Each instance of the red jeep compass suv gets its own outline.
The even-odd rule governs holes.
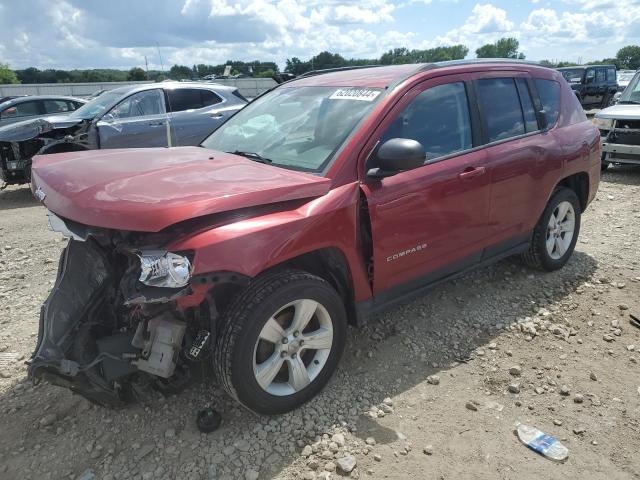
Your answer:
[[[579,234],[581,215],[596,193],[600,172],[599,132],[587,118],[562,74],[530,63],[493,60],[353,69],[309,74],[283,84],[253,101],[197,147],[74,152],[38,157],[33,164],[33,193],[48,207],[51,226],[71,238],[61,257],[57,281],[41,312],[38,344],[30,362],[29,375],[64,385],[101,404],[122,404],[143,388],[176,389],[188,382],[190,367],[197,362],[212,362],[221,386],[250,410],[270,414],[289,411],[317,394],[335,370],[345,344],[347,323],[357,324],[374,311],[466,270],[518,253],[531,266],[550,271],[562,267],[571,256]]]

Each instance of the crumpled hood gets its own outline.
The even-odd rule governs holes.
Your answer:
[[[265,204],[324,195],[330,190],[330,179],[263,164],[238,156],[197,147],[170,148],[126,149],[63,153],[34,157],[32,172],[32,189],[50,211],[60,216],[87,225],[130,231],[156,232],[176,223],[200,216]]]
[[[50,116],[29,120],[9,124],[0,128],[0,141],[17,142],[34,138],[43,133],[58,128],[67,128],[73,126],[82,122],[83,120],[79,118],[74,118],[67,115],[57,115],[55,116]]]
[[[597,113],[596,118],[611,119],[616,119],[631,120],[633,119],[640,120],[640,105],[632,104],[619,104],[606,108]]]

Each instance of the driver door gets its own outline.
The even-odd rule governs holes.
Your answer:
[[[121,101],[99,120],[97,124],[101,148],[167,147],[171,145],[171,136],[169,118],[166,112],[164,93],[162,89],[154,89],[135,93]]]
[[[422,167],[379,180],[365,178],[363,188],[367,199],[371,222],[374,269],[374,294],[396,287],[411,290],[469,266],[479,261],[488,235],[488,219],[490,200],[490,175],[485,162],[485,151],[475,148],[480,142],[477,108],[470,100],[471,78],[467,75],[453,75],[428,81],[410,91],[392,110],[371,140],[374,144],[379,138],[380,144],[391,138],[408,138],[421,142],[427,154],[427,160]],[[365,151],[371,151],[372,145]]]

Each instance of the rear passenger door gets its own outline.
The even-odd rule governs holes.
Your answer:
[[[507,72],[491,72],[476,75],[474,80],[481,120],[483,141],[486,146],[486,161],[491,183],[491,193],[489,215],[489,237],[490,245],[484,253],[484,258],[489,258],[523,244],[529,240],[533,228],[546,201],[544,194],[547,183],[558,175],[561,168],[559,149],[553,136],[541,130],[538,117],[542,109],[537,96],[535,84],[527,73]],[[557,118],[557,112],[547,112],[551,117]]]
[[[366,196],[371,220],[374,271],[374,292],[378,294],[392,287],[414,289],[478,262],[486,241],[489,200],[489,175],[486,170],[484,151],[474,148],[479,140],[476,129],[477,115],[472,98],[468,75],[452,75],[429,80],[408,92],[386,117],[372,137],[366,151],[371,151],[376,143],[380,144],[392,138],[408,138],[421,142],[427,154],[427,160],[422,167],[379,180],[365,178],[362,188]]]
[[[211,90],[194,88],[177,88],[166,90],[168,107],[171,113],[171,119],[175,142],[179,146],[199,145],[205,138],[222,124],[232,112],[219,111],[213,107],[223,104],[223,99]]]

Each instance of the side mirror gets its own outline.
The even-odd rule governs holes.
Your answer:
[[[111,113],[105,113],[100,119],[100,121],[102,121],[106,123],[113,123],[115,120],[115,116]]]
[[[371,164],[367,172],[367,176],[371,178],[383,178],[391,176],[401,172],[417,168],[423,166],[426,160],[426,154],[423,146],[415,140],[402,138],[392,138],[383,143],[373,154],[368,163]]]

